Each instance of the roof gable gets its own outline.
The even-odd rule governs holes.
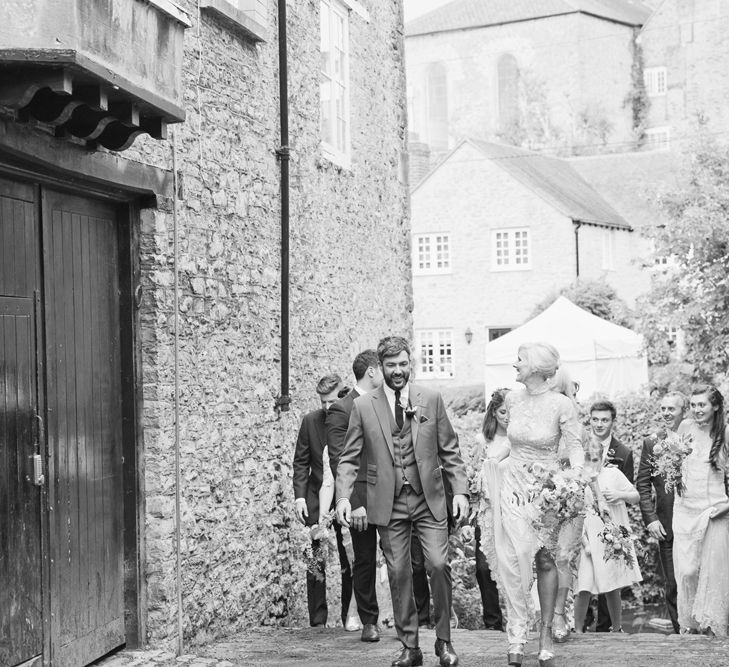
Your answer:
[[[533,153],[519,148],[477,140],[466,140],[488,159],[501,168],[564,215],[574,220],[588,224],[610,227],[632,231],[630,224],[564,160]]]
[[[651,10],[638,0],[455,0],[409,22],[405,26],[405,36],[410,36],[464,29],[484,27],[574,13],[585,13],[604,19],[632,26],[640,26],[649,18]]]

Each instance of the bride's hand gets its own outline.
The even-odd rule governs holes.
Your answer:
[[[715,507],[713,511],[710,516],[711,519],[716,519],[721,518],[725,516],[729,513],[729,500]]]

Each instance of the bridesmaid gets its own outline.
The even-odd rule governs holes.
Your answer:
[[[508,422],[508,412],[505,405],[505,398],[510,389],[498,389],[493,392],[485,413],[482,429],[483,440],[479,440],[474,453],[473,468],[476,475],[475,492],[474,497],[478,503],[489,503],[489,499],[484,497],[479,475],[486,457],[501,458],[508,455],[509,443],[506,433]],[[487,559],[482,549],[481,528],[476,521],[475,533],[476,551],[476,577],[481,595],[484,625],[486,629],[503,631],[503,620],[497,587],[490,570]]]
[[[678,433],[691,435],[693,449],[683,463],[683,489],[678,489],[674,501],[673,529],[674,533],[674,565],[678,591],[677,602],[679,623],[682,632],[704,632],[711,635],[726,636],[729,623],[729,568],[726,563],[729,552],[729,499],[726,492],[728,451],[723,396],[715,387],[704,385],[694,388],[690,400],[691,419],[687,419],[679,426]]]

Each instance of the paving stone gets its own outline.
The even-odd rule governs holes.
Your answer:
[[[257,628],[251,631],[198,647],[183,657],[193,656],[188,667],[262,667],[295,665],[302,667],[379,667],[389,665],[400,646],[392,629],[383,629],[381,642],[364,645],[359,639],[359,633],[344,633],[341,628],[315,628],[295,629]],[[573,635],[569,641],[556,647],[558,667],[685,667],[690,664],[705,667],[726,667],[729,663],[729,640],[695,635],[588,633],[584,635]],[[453,630],[453,644],[459,654],[462,667],[505,664],[507,646],[505,633],[491,631]],[[99,663],[98,667],[123,667],[142,664],[157,667],[172,667],[180,664],[173,654],[148,651],[146,664],[135,661],[141,656],[138,652],[122,652]],[[434,667],[438,664],[433,651],[435,636],[432,629],[420,632],[420,644],[424,651],[424,667]],[[533,641],[527,645],[524,663],[525,667],[537,664],[537,642]]]

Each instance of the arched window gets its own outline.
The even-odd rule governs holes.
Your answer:
[[[448,99],[446,67],[441,61],[430,64],[428,71],[428,110],[429,142],[431,150],[448,150]]]
[[[518,122],[519,116],[519,103],[518,99],[519,77],[519,71],[516,59],[513,55],[507,53],[502,55],[498,61],[497,67],[498,73],[499,117],[499,123],[502,131],[512,127]]]

